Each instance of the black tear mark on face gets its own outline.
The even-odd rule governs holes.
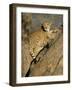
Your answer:
[[[47,32],[44,28],[42,24],[41,29],[45,32]]]

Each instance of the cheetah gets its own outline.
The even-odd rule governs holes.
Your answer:
[[[41,27],[40,29],[36,30],[36,31],[31,33],[29,37],[29,44],[30,50],[30,54],[34,60],[38,54],[50,41],[50,40],[54,39],[55,35],[58,30],[58,29],[53,30],[52,28],[51,30],[51,27],[52,23],[46,22],[44,22]]]

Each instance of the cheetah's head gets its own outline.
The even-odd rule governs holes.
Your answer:
[[[42,26],[43,30],[47,32],[51,31],[50,30],[50,26],[51,28],[52,23],[48,23],[47,21],[43,23]]]

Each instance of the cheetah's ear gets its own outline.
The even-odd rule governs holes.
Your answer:
[[[50,26],[54,23],[50,22],[49,25]]]
[[[50,26],[54,23],[50,22]]]

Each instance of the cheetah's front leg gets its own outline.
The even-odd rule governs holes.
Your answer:
[[[43,47],[39,47],[37,48],[33,48],[32,52],[31,50],[31,55],[33,59],[34,63],[40,62],[39,61],[39,59],[36,59],[36,58],[41,50],[42,48]]]

